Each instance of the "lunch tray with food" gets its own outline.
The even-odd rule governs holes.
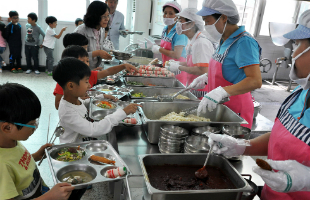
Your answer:
[[[101,92],[105,94],[112,95],[117,98],[120,99],[125,96],[129,94],[133,91],[131,88],[121,87],[112,86],[105,84],[101,84],[94,87],[92,88],[94,89]]]
[[[45,151],[53,179],[55,184],[62,182],[68,182],[74,185],[76,189],[86,188],[90,184],[101,182],[120,180],[125,178],[125,176],[132,173],[126,164],[108,141],[102,140],[93,140],[93,141],[55,145],[49,148],[45,149]]]

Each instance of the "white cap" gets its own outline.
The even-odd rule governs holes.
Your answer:
[[[204,30],[204,26],[205,24],[203,20],[202,21],[202,17],[196,14],[198,10],[195,8],[186,8],[181,11],[182,12],[175,14],[178,16],[183,17],[192,21],[196,23],[194,24],[198,27],[199,31],[203,31]]]
[[[290,39],[306,39],[310,38],[310,10],[305,10],[307,11],[303,12],[298,21],[298,27],[294,30],[290,32],[283,35],[285,38]]]
[[[167,6],[168,6],[172,7],[176,9],[180,12],[182,11],[181,5],[174,1],[170,1],[166,2],[163,6],[163,8]]]
[[[237,24],[239,21],[239,14],[237,9],[236,6],[232,0],[204,0],[202,5],[203,7],[197,14],[201,16],[208,16],[214,14],[223,14],[227,16],[228,18],[228,22],[232,24]]]

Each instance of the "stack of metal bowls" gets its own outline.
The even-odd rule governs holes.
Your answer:
[[[161,153],[180,153],[184,152],[184,147],[185,139],[189,134],[189,132],[185,129],[177,126],[169,125],[165,125],[160,128],[160,134],[158,146]]]
[[[190,136],[185,139],[184,152],[187,153],[205,153],[209,152],[210,146],[209,148],[208,142],[208,138],[203,136],[197,136],[193,135],[191,136]]]
[[[204,134],[202,134],[206,132],[209,133],[219,134],[221,130],[221,128],[220,127],[206,126],[202,126],[204,127],[199,127],[192,129],[191,134],[192,135],[197,136],[208,137]]]

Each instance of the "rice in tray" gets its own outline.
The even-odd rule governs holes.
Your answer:
[[[199,117],[195,115],[191,114],[186,117],[184,117],[185,112],[180,112],[179,114],[174,112],[172,112],[160,118],[159,120],[166,121],[195,121],[200,122],[198,121],[209,122],[210,120],[210,119],[202,117]]]

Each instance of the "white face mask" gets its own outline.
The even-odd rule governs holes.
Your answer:
[[[185,30],[182,30],[182,25],[188,23],[192,22],[190,21],[184,23],[178,22],[177,21],[176,27],[176,31],[178,35],[181,35],[183,31],[185,31],[189,30],[194,27],[194,26]]]
[[[165,25],[169,26],[174,24],[175,23],[174,18],[163,18],[163,21]]]
[[[309,80],[310,76],[310,72],[309,75],[305,78],[299,78],[296,73],[295,70],[295,62],[299,57],[305,53],[310,50],[310,47],[309,47],[306,49],[301,53],[294,58],[292,58],[292,65],[289,76],[291,80],[295,82],[301,86],[304,90],[306,90],[310,88],[310,82]]]
[[[210,38],[209,38],[212,42],[217,43],[219,43],[220,39],[221,39],[223,34],[225,31],[227,23],[227,21],[226,21],[223,31],[223,33],[219,33],[216,28],[215,25],[218,22],[221,17],[221,15],[219,18],[214,24],[210,25],[206,25],[205,28],[208,33]]]

